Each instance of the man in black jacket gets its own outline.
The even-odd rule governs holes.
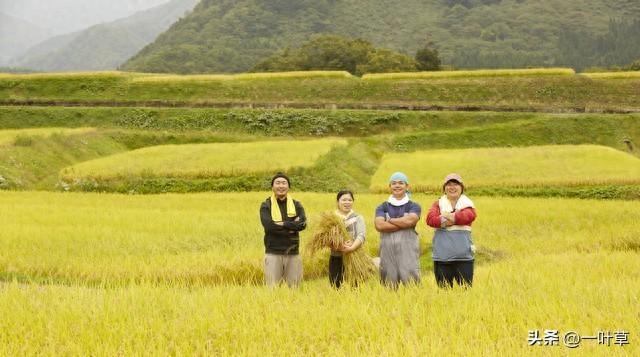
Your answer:
[[[297,201],[292,199],[288,194],[290,186],[290,180],[284,173],[278,173],[271,179],[273,195],[265,200],[260,207],[260,219],[264,228],[265,260],[265,281],[268,286],[274,286],[285,280],[289,287],[296,287],[302,279],[302,261],[299,254],[299,232],[306,228],[306,218],[303,206]]]

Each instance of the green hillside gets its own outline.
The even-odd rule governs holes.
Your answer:
[[[412,55],[427,40],[433,41],[443,58],[443,62],[458,67],[508,68],[532,66],[573,66],[577,68],[592,65],[625,65],[640,56],[640,45],[636,39],[640,23],[632,21],[640,16],[640,3],[630,0],[613,2],[602,0],[431,0],[427,1],[407,0],[370,1],[318,0],[311,1],[257,0],[203,0],[190,15],[175,24],[155,41],[124,64],[126,70],[151,72],[194,73],[232,72],[247,71],[260,61],[286,47],[296,47],[315,34],[332,34],[371,41],[376,46],[390,49]],[[591,51],[588,58],[572,56],[566,39],[582,38],[580,52]],[[607,47],[599,46],[599,37],[614,39],[617,45]]]

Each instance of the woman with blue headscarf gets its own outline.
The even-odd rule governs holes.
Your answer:
[[[381,233],[380,246],[380,271],[382,283],[393,288],[397,288],[399,284],[420,283],[420,272],[419,259],[420,253],[418,236],[415,227],[420,218],[421,206],[410,200],[408,191],[409,187],[408,177],[403,172],[397,172],[390,176],[389,186],[391,193],[388,199],[376,208],[375,229]]]

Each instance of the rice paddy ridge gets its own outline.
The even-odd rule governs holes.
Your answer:
[[[551,144],[595,144],[604,145],[639,156],[637,145],[640,140],[640,116],[624,115],[505,113],[379,112],[333,112],[309,110],[301,111],[237,111],[165,109],[81,108],[8,108],[0,108],[0,125],[11,128],[38,128],[65,123],[71,128],[96,127],[95,131],[73,134],[68,142],[59,136],[33,138],[25,134],[23,146],[10,145],[0,148],[3,188],[20,188],[57,189],[59,169],[86,160],[135,149],[158,145],[223,142],[250,142],[291,135],[306,135],[321,136],[337,133],[346,136],[350,144],[341,150],[333,150],[317,160],[313,167],[293,170],[302,190],[327,192],[346,187],[367,191],[383,153],[430,149],[484,147],[514,147]],[[263,172],[220,179],[133,178],[76,186],[81,190],[143,193],[254,190],[266,189]],[[500,190],[483,190],[481,194],[532,195],[595,198],[631,198],[639,196],[637,187],[630,186],[559,187]],[[257,123],[269,125],[277,124],[278,131],[266,132]],[[364,135],[367,130],[371,131],[367,137],[347,137],[354,134]],[[319,123],[332,130],[318,132]],[[94,153],[88,156],[84,153],[88,150]]]
[[[372,79],[354,77],[342,72],[279,73],[259,74],[179,76],[116,72],[96,73],[1,75],[0,80],[0,104],[8,105],[152,106],[230,107],[380,109],[532,111],[553,112],[636,112],[640,110],[640,100],[636,90],[639,79],[636,75],[585,75],[568,73],[568,69],[532,69],[528,70],[494,70],[439,72],[435,74],[416,73],[372,76]]]

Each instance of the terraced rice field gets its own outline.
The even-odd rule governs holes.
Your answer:
[[[531,76],[554,76],[575,75],[575,71],[570,68],[533,68],[531,69],[500,69],[468,70],[446,71],[405,72],[397,73],[382,73],[366,74],[362,77],[364,80],[383,79],[413,79],[462,78],[485,77]]]
[[[14,129],[16,130],[8,129],[0,130],[0,145],[8,145],[15,144],[16,140],[21,138],[24,139],[29,138],[46,137],[57,134],[60,135],[70,135],[87,133],[96,130],[93,128],[75,128],[71,129],[67,128],[32,128],[28,129]]]
[[[327,153],[334,147],[347,144],[345,139],[320,139],[322,140],[271,141],[244,143],[224,143],[202,144],[166,145],[149,147],[85,162],[61,170],[61,179],[68,180],[85,178],[98,179],[110,179],[133,176],[199,178],[229,176],[259,172],[285,170],[294,167],[305,167],[312,166],[317,158]]]
[[[584,186],[608,184],[640,184],[640,158],[608,147],[593,145],[551,145],[514,148],[484,148],[417,151],[409,153],[386,153],[372,180],[371,188],[376,191],[386,191],[388,176],[395,171],[405,171],[408,175],[415,191],[439,189],[443,179],[449,172],[458,172],[469,187],[539,187],[547,185],[568,186]]]
[[[300,72],[189,76],[116,72],[10,75],[0,74],[0,101],[6,104],[0,114],[0,147],[0,356],[29,355],[300,355],[363,356],[480,355],[640,355],[640,258],[640,166],[638,116],[630,113],[639,111],[638,76],[630,73],[576,75],[572,69],[495,70],[389,74],[354,77],[345,72]],[[373,226],[374,208],[388,197],[388,176],[399,169],[410,176],[414,200],[423,206],[421,221],[416,228],[420,237],[422,284],[393,290],[381,286],[377,278],[336,292],[327,280],[328,251],[311,257],[305,249],[321,212],[335,209],[335,188],[356,188],[355,209],[366,218],[367,237],[364,249],[377,257],[380,239]],[[429,207],[438,197],[442,178],[452,170],[462,174],[479,213],[472,234],[477,249],[473,288],[439,289],[434,282],[431,255],[432,230],[423,221]],[[265,182],[279,169],[292,175],[292,196],[303,203],[310,223],[301,235],[304,279],[299,289],[263,286],[264,243],[258,211],[261,202],[271,195]],[[61,189],[105,192],[152,193],[147,195],[32,191]],[[419,112],[432,106],[436,109],[506,111],[496,112]],[[572,331],[583,337],[575,350],[563,337]],[[558,340],[530,343],[533,332],[546,339],[556,330]],[[598,112],[573,116],[524,112]],[[565,197],[561,198],[493,197],[497,195]],[[310,140],[309,136],[335,135],[346,137]],[[607,344],[597,340],[604,334],[616,337]],[[246,109],[227,109],[240,103]]]

